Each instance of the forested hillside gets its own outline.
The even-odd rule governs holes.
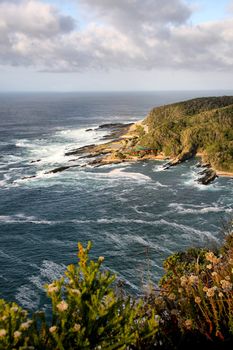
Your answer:
[[[159,152],[164,152],[166,156],[184,158],[188,158],[201,153],[205,162],[210,162],[212,166],[218,170],[233,172],[233,96],[224,96],[222,97],[216,97],[200,98],[155,108],[151,111],[143,123],[149,128],[147,133],[143,132],[140,137],[138,144],[155,149]]]

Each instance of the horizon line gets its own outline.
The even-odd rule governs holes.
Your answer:
[[[17,94],[30,93],[78,93],[149,93],[170,92],[219,92],[224,91],[228,92],[232,91],[233,93],[233,88],[231,89],[176,89],[171,89],[151,90],[66,90],[62,91],[62,90],[57,91],[55,90],[21,90],[23,91],[16,90],[12,90],[0,91],[0,94],[8,94],[13,93]]]

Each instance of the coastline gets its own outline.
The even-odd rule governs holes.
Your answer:
[[[139,137],[136,130],[138,126],[142,126],[147,133],[147,126],[143,125],[143,120],[139,120],[133,124],[128,127],[128,130],[120,135],[118,140],[114,140],[106,144],[101,144],[96,146],[101,148],[102,152],[107,154],[99,161],[99,166],[104,165],[115,164],[119,164],[125,162],[133,162],[147,160],[153,160],[168,161],[170,164],[170,166],[177,165],[179,164],[176,159],[166,156],[162,153],[156,154],[158,155],[152,154],[144,154],[139,157],[130,155],[131,154],[123,153],[124,157],[122,160],[118,155],[117,157],[117,152],[120,151],[124,152],[127,150],[127,146],[131,140],[136,140],[134,139]],[[216,175],[216,177],[226,177],[233,178],[233,172],[222,171],[217,169],[210,165],[209,167]],[[201,159],[202,168],[207,168],[203,160],[203,154],[199,152],[193,156],[202,158]]]
[[[221,171],[216,170],[216,172],[217,176],[224,177],[228,177],[233,178],[233,173]]]
[[[201,169],[198,173],[199,177],[196,181],[204,185],[207,185],[218,177],[226,177],[233,178],[233,173],[216,169],[210,164],[206,164],[203,159],[204,158],[204,154],[200,152],[195,153],[190,153],[173,158],[168,156],[161,152],[159,154],[156,150],[140,146],[138,142],[140,138],[140,133],[143,127],[144,132],[148,133],[148,127],[144,124],[144,120],[140,120],[133,123],[126,124],[124,123],[117,123],[103,124],[94,129],[86,129],[86,133],[94,130],[98,132],[104,130],[108,133],[103,137],[98,144],[90,144],[67,151],[64,155],[68,157],[72,156],[72,158],[68,160],[68,164],[49,170],[44,174],[50,174],[62,172],[71,168],[78,167],[98,167],[117,164],[151,160],[158,161],[167,161],[163,166],[164,170],[171,168],[169,167],[177,166],[185,161],[194,158],[199,158],[199,164],[196,165]],[[22,179],[34,178],[37,176],[35,175],[23,177]],[[80,160],[85,160],[82,164],[76,164]],[[34,163],[40,161],[35,159]]]

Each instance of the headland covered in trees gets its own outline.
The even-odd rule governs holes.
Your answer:
[[[74,156],[73,162],[81,158],[87,160],[86,164],[81,165],[98,167],[102,165],[115,164],[126,162],[151,159],[154,160],[168,160],[164,167],[164,169],[177,165],[185,161],[197,156],[201,157],[200,168],[201,168],[199,182],[206,185],[220,175],[233,177],[233,96],[224,96],[220,97],[208,97],[198,98],[182,102],[166,105],[152,109],[145,119],[132,124],[105,124],[100,126],[95,130],[111,130],[110,134],[104,138],[104,143],[97,145],[93,144],[76,149],[71,150],[66,153],[67,156]],[[60,172],[79,165],[73,165],[70,163],[69,165],[51,170],[51,173]],[[93,129],[86,129],[87,132]]]

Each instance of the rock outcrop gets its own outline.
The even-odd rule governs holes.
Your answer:
[[[210,184],[212,182],[218,177],[216,172],[212,169],[210,168],[206,168],[208,169],[203,170],[201,173],[202,176],[198,179],[197,178],[197,182],[201,184],[206,185]]]

